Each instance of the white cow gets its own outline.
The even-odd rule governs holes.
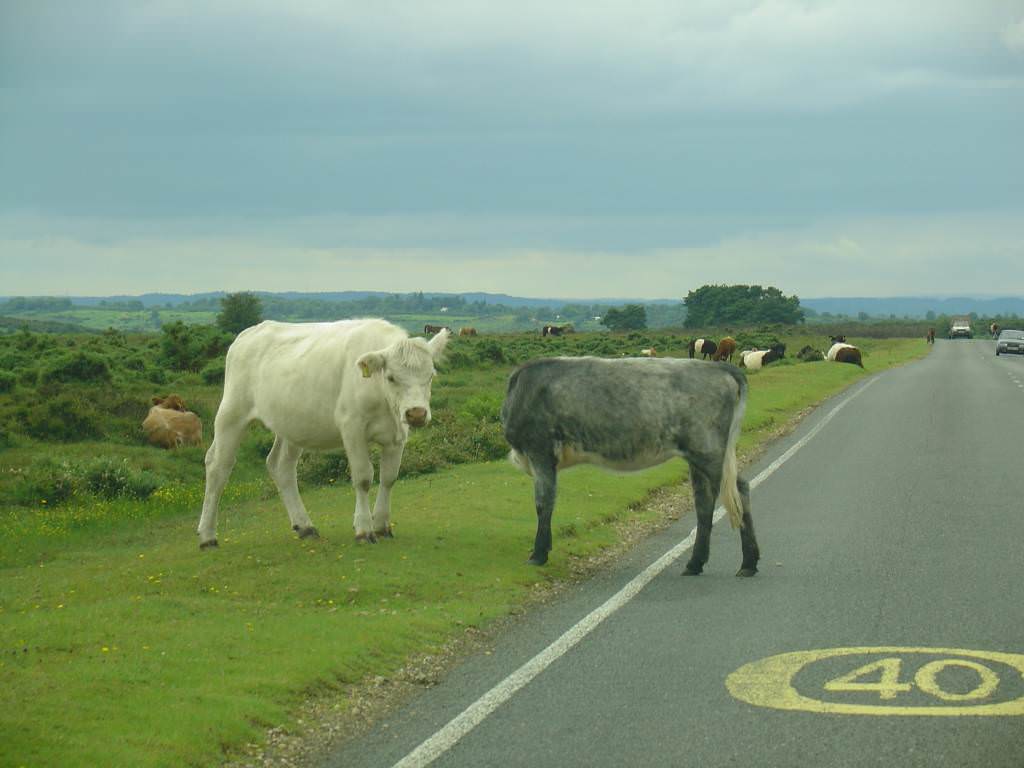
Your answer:
[[[214,440],[206,455],[206,485],[202,514],[198,528],[201,548],[216,546],[216,520],[218,503],[233,466],[237,449],[248,424],[258,419],[276,434],[266,465],[286,506],[293,529],[303,538],[318,536],[298,493],[296,465],[303,450],[345,449],[356,494],[354,524],[356,540],[376,541],[376,535],[391,536],[390,491],[397,478],[409,428],[424,426],[430,421],[430,397],[434,366],[448,342],[450,332],[443,330],[430,340],[412,338],[403,330],[381,319],[296,324],[266,321],[239,334],[227,352],[223,398],[216,415]],[[371,517],[367,495],[375,473],[368,448],[372,442],[381,447],[379,491]]]

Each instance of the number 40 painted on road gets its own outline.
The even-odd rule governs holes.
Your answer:
[[[924,692],[945,701],[968,701],[985,699],[992,695],[999,685],[999,676],[985,665],[972,661],[960,659],[945,659],[929,662],[922,666],[914,676],[914,683],[900,683],[903,659],[898,657],[888,657],[859,667],[847,674],[826,682],[823,687],[829,692],[877,692],[882,700],[892,700],[900,694],[911,691],[915,685]],[[937,681],[937,676],[945,670],[957,667],[973,671],[980,680],[980,684],[969,692],[955,693],[944,690]],[[877,682],[857,682],[880,673]]]
[[[785,653],[747,664],[727,677],[726,686],[734,698],[759,706],[777,709],[843,714],[941,716],[1024,716],[1024,655],[999,652],[941,648],[899,647],[855,647]],[[821,679],[820,670],[815,674],[814,665],[827,661],[832,671],[843,657],[849,657],[852,663],[868,660],[850,671],[821,683],[807,682]],[[963,673],[960,677],[976,681],[970,690],[951,691],[942,686],[940,674],[957,670]],[[900,703],[915,690],[933,698],[934,702],[926,706],[907,706]],[[934,658],[917,668],[911,677],[905,673],[905,661],[916,656],[918,661],[923,654]],[[817,684],[834,699],[850,693],[855,701],[822,700],[809,694]],[[879,704],[864,704],[864,694],[876,694]],[[804,673],[798,686],[794,681],[798,673]]]

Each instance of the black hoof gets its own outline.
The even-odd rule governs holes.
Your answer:
[[[394,535],[391,526],[386,527],[388,528],[382,530],[374,531],[374,535],[380,538],[386,538],[393,539]]]
[[[683,576],[694,576],[701,575],[703,570],[703,566],[699,564],[688,563],[683,572]]]
[[[757,572],[757,567],[741,567],[736,574],[737,577],[753,577]]]
[[[218,543],[217,539],[212,539],[204,542],[201,542],[199,546],[201,550],[211,548],[218,548]]]
[[[537,565],[535,566],[545,565],[548,559],[547,554],[539,554],[535,553],[528,559],[527,563],[531,565]]]
[[[364,541],[373,544],[377,544],[377,539],[375,535],[371,532],[372,533],[361,534],[357,534],[354,539],[358,542],[362,542]]]
[[[297,525],[292,528],[297,532],[300,539],[304,539],[308,538],[319,539],[320,537],[316,528],[312,526],[302,529],[300,529]]]

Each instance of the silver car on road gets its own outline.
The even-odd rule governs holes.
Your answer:
[[[997,356],[1005,353],[1024,354],[1024,331],[1009,329],[1005,329],[1001,331],[997,340],[996,351]]]

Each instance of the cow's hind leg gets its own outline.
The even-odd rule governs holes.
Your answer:
[[[376,543],[369,503],[369,492],[374,476],[374,470],[367,443],[360,430],[356,429],[350,432],[343,430],[343,437],[353,485],[356,496],[356,502],[353,522],[356,540]]]
[[[197,532],[200,538],[200,548],[217,547],[216,529],[218,505],[224,488],[234,466],[238,447],[249,420],[222,404],[215,419],[215,437],[205,456],[206,479],[202,512]]]
[[[741,498],[743,511],[742,518],[742,525],[740,532],[743,559],[741,567],[736,576],[749,577],[757,573],[757,564],[760,558],[760,554],[752,520],[749,487],[749,483],[741,478],[737,478],[737,484]]]
[[[715,503],[717,497],[716,486],[705,472],[700,469],[691,462],[689,466],[690,470],[690,480],[693,492],[697,522],[696,538],[692,555],[684,570],[684,575],[698,575],[702,573],[703,569],[709,558],[710,536],[712,528]]]
[[[288,513],[293,530],[297,532],[300,538],[318,538],[319,534],[310,519],[299,494],[297,479],[297,463],[302,453],[302,449],[276,435],[273,446],[266,460],[268,471],[277,488]]]
[[[556,497],[557,483],[557,473],[553,457],[538,460],[535,455],[528,456],[533,471],[535,503],[537,515],[537,529],[533,551],[528,563],[535,565],[546,564],[552,545],[551,520]]]
[[[396,446],[383,447],[380,462],[379,487],[373,510],[372,525],[374,534],[379,537],[393,538],[393,534],[390,519],[390,498],[391,490],[398,477],[404,447],[403,443]]]

